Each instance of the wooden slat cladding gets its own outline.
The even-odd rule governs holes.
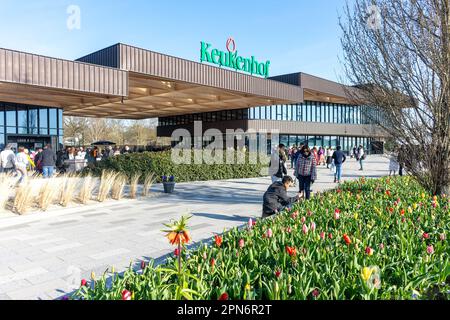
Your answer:
[[[238,92],[265,97],[269,99],[281,99],[296,102],[303,102],[303,90],[299,87],[275,81],[256,77],[229,70],[174,57],[147,50],[126,45],[120,44],[120,55],[119,68],[125,70],[174,81],[180,81]]]
[[[297,134],[300,132],[305,135],[315,135],[320,136],[324,135],[335,136],[347,136],[370,137],[387,137],[388,135],[379,127],[375,125],[361,125],[341,124],[319,123],[288,121],[260,120],[248,120],[248,128],[258,131],[265,130],[271,131],[272,130],[277,130],[283,134]]]
[[[5,49],[0,49],[0,82],[4,82],[45,87],[55,89],[71,90],[105,95],[124,96],[128,96],[128,74],[126,71],[94,65],[47,57]]]

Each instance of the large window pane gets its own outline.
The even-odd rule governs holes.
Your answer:
[[[57,127],[57,109],[49,109],[49,122],[50,126],[48,126],[52,129],[56,129]]]
[[[319,147],[323,146],[323,137],[321,136],[316,136],[316,138],[315,145]]]
[[[38,109],[31,109],[29,110],[28,121],[28,125],[30,133],[31,134],[38,134]]]
[[[16,127],[17,126],[16,119],[16,108],[11,106],[7,106],[6,109],[6,125],[8,126],[12,126]]]
[[[311,149],[312,148],[316,145],[315,142],[315,136],[311,136],[312,137],[309,137],[308,141],[308,145]]]
[[[25,107],[18,107],[17,115],[18,119],[18,126],[26,128],[28,124],[27,113],[27,108]]]
[[[48,134],[48,110],[46,109],[39,109],[39,121],[40,133],[43,134]]]
[[[5,114],[4,111],[4,107],[0,105],[0,126],[4,126],[5,124],[4,118]],[[1,129],[0,132],[1,134]]]
[[[63,128],[63,111],[62,109],[58,109],[58,128],[61,129]],[[184,119],[184,116],[183,117]]]

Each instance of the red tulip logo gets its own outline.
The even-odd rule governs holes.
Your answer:
[[[234,53],[236,52],[236,45],[235,40],[231,37],[229,37],[226,43],[226,47],[229,52]]]

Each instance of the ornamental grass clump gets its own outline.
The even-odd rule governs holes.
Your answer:
[[[11,175],[5,174],[0,174],[0,210],[1,210],[5,209],[7,204],[9,200],[10,195],[14,188],[14,183]]]
[[[103,171],[101,177],[97,199],[99,202],[103,202],[106,200],[110,193],[113,184],[115,179],[118,174],[114,172],[110,171]]]
[[[46,211],[47,211],[51,204],[53,204],[59,193],[61,188],[61,183],[58,179],[54,178],[49,178],[51,179],[46,179],[43,185],[41,186],[38,197],[38,205],[41,210]]]
[[[112,186],[111,195],[112,199],[117,200],[121,200],[123,196],[124,187],[125,187],[127,181],[127,177],[126,176],[122,174],[118,174],[116,177]]]
[[[141,175],[139,174],[135,174],[131,176],[130,181],[130,186],[129,197],[132,199],[136,199],[137,195],[138,185]]]
[[[149,191],[156,179],[155,180],[155,176],[153,173],[149,173],[145,175],[144,180],[142,191],[142,196],[145,197],[149,195]]]
[[[76,190],[78,185],[78,180],[76,175],[65,175],[62,179],[61,184],[61,188],[59,200],[59,204],[64,207],[66,207],[72,202],[75,197]]]
[[[80,191],[78,196],[78,200],[83,204],[87,204],[90,199],[91,201],[92,197],[93,191],[95,187],[95,181],[91,174],[88,175],[82,178],[81,186]]]
[[[20,184],[16,191],[16,192],[13,205],[13,210],[17,213],[21,215],[25,214],[31,207],[32,206],[34,202],[33,187],[32,183],[30,179],[26,179],[28,180],[21,184]]]

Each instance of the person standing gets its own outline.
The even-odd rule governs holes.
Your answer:
[[[390,154],[389,171],[389,176],[390,176],[393,174],[395,177],[398,170],[399,172],[399,165],[398,158],[398,154],[396,154],[396,150],[395,150]]]
[[[405,155],[406,157],[405,151],[405,147],[402,145],[399,149],[398,155],[399,171],[399,175],[402,176],[403,176],[405,164]]]
[[[272,184],[265,193],[263,197],[263,208],[262,217],[265,218],[269,217],[278,213],[285,207],[290,205],[297,201],[298,201],[299,197],[289,197],[287,193],[288,189],[293,185],[293,179],[289,176],[284,176],[281,181],[277,181]]]
[[[310,199],[311,190],[311,186],[317,178],[317,166],[316,157],[312,153],[308,146],[304,146],[299,157],[297,161],[297,166],[296,171],[299,182],[299,196],[303,193],[305,199],[308,200]]]
[[[16,157],[13,151],[12,150],[12,145],[8,144],[4,150],[0,153],[0,166],[1,172],[6,173],[13,173],[15,170]]]
[[[327,157],[326,158],[327,169],[330,169],[330,165],[331,165],[333,160],[332,157],[334,152],[332,148],[330,147],[328,147],[326,154]]]
[[[52,150],[51,145],[46,145],[42,153],[42,163],[43,177],[46,178],[51,178],[53,177],[54,169],[56,162],[57,158],[55,152]]]
[[[343,164],[346,160],[346,157],[344,153],[341,149],[342,149],[341,146],[337,146],[336,151],[333,153],[332,158],[334,163],[335,169],[335,176],[334,183],[341,183],[342,173],[342,168]]]
[[[18,149],[18,153],[16,157],[15,165],[17,173],[20,175],[19,182],[18,180],[19,184],[25,181],[28,175],[27,167],[29,164],[29,160],[24,147],[19,147]]]
[[[361,145],[359,147],[358,154],[358,158],[360,165],[360,169],[358,170],[362,171],[364,170],[363,163],[366,158],[364,147]]]
[[[287,174],[287,170],[285,166],[285,148],[286,148],[284,144],[280,144],[277,148],[274,149],[271,156],[271,160],[270,164],[269,173],[271,177],[273,183],[283,178],[284,177],[282,176]]]

